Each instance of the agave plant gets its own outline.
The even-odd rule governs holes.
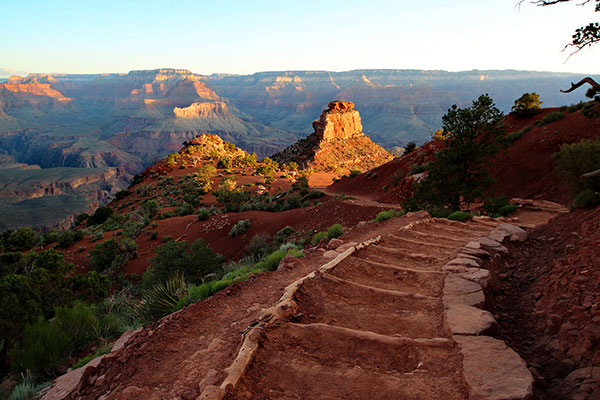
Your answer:
[[[187,284],[182,272],[177,272],[165,282],[160,282],[156,284],[150,289],[143,291],[141,305],[147,314],[154,318],[159,318],[171,313],[178,301],[187,294]]]

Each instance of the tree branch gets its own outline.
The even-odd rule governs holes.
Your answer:
[[[571,86],[569,89],[565,90],[561,90],[562,93],[569,93],[585,84],[586,83],[591,84],[592,88],[600,90],[600,85],[596,82],[590,77],[586,77],[576,84],[575,84],[571,82]]]

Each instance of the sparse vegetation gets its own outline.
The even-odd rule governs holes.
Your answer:
[[[571,144],[563,144],[558,152],[552,155],[552,159],[556,162],[558,169],[564,180],[570,184],[574,193],[578,193],[587,188],[592,189],[596,191],[600,190],[600,176],[584,178],[580,175],[600,169],[600,140],[582,140]]]
[[[447,217],[447,219],[456,221],[465,222],[473,217],[473,215],[462,211],[455,211]]]
[[[391,218],[399,217],[405,214],[397,210],[386,210],[388,211],[383,211],[378,213],[375,219],[375,222],[383,222]]]
[[[511,145],[517,140],[523,136],[523,135],[531,130],[531,127],[527,126],[517,131],[511,133],[506,136],[505,141],[510,145]]]
[[[594,190],[590,189],[585,189],[578,193],[575,197],[572,203],[572,209],[580,209],[584,208],[589,209],[596,207],[600,204],[600,197]]]
[[[549,124],[557,121],[565,117],[565,115],[561,112],[554,112],[548,114],[544,116],[534,124],[537,126],[541,126]]]
[[[515,100],[514,104],[511,110],[515,114],[523,116],[530,116],[535,114],[539,112],[541,108],[542,100],[541,102],[538,94],[534,92],[532,93],[524,93],[519,99]]]
[[[238,221],[231,229],[228,236],[233,237],[240,236],[246,232],[249,228],[251,224],[250,220],[249,219],[245,219]]]
[[[498,209],[498,214],[501,216],[507,216],[517,211],[518,209],[518,207],[516,205],[512,204],[506,204]]]

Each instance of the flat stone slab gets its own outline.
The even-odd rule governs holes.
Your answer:
[[[508,249],[502,245],[502,244],[495,240],[493,240],[487,237],[482,237],[475,240],[481,245],[481,247],[507,254],[508,253]]]
[[[337,257],[340,253],[335,250],[328,250],[324,252],[322,256],[325,258],[329,259],[333,259]]]
[[[462,265],[468,267],[479,267],[482,263],[475,260],[475,259],[463,257],[458,257],[448,262],[446,265]]]
[[[466,279],[456,274],[450,274],[446,277],[443,292],[443,300],[444,304],[448,305],[457,303],[469,305],[475,307],[483,307],[485,303],[485,299],[482,286],[479,284]]]
[[[484,288],[486,288],[490,282],[491,276],[489,271],[484,269],[478,268],[467,268],[466,270],[458,273],[458,275],[465,279],[466,279],[479,284]]]
[[[502,341],[486,336],[465,336],[457,335],[453,337],[460,347],[460,351],[463,356],[463,369],[469,392],[469,398],[473,400],[508,400],[529,399],[532,395],[533,378],[524,360]]]
[[[352,247],[356,246],[358,244],[355,242],[346,242],[337,248],[336,251],[340,252],[341,253],[347,250]]]
[[[445,311],[445,318],[452,334],[455,335],[480,335],[488,332],[496,326],[496,321],[490,312],[478,308],[463,304],[450,304]]]
[[[458,254],[456,256],[460,256],[462,253],[476,257],[491,257],[491,254],[485,250],[479,248],[479,249],[472,248],[466,247],[464,247],[460,249]]]

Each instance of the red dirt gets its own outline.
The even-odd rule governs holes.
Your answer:
[[[490,268],[493,273],[488,295],[488,308],[497,315],[499,336],[518,352],[527,362],[536,379],[535,394],[537,399],[600,398],[600,378],[593,383],[574,388],[570,379],[565,379],[569,373],[587,367],[600,365],[600,208],[590,211],[576,211],[556,218],[550,224],[537,228],[530,237],[528,246],[514,246],[509,256],[494,263]]]

